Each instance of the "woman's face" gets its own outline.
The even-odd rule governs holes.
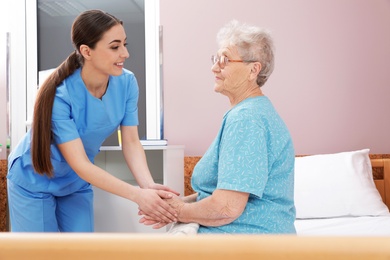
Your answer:
[[[214,74],[215,78],[215,82],[214,89],[217,92],[227,96],[231,98],[239,94],[246,89],[249,83],[248,78],[251,68],[248,63],[242,62],[227,62],[224,68],[219,62],[216,62],[211,69]],[[228,46],[222,46],[215,55],[219,57],[224,56],[229,60],[243,60],[240,56],[236,47],[227,45]]]
[[[125,31],[122,25],[119,24],[114,26],[109,30],[105,32],[101,40],[97,43],[95,48],[90,50],[90,58],[88,63],[93,66],[96,73],[112,75],[116,76],[121,75],[125,60],[129,57],[129,53],[126,46],[127,44],[127,39]]]

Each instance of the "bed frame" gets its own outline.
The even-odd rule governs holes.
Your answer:
[[[377,188],[382,198],[382,199],[389,209],[390,209],[390,158],[383,158],[381,159],[371,159],[371,162],[373,171],[374,181]]]

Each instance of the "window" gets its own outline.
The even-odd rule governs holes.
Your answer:
[[[131,57],[125,62],[125,67],[135,73],[138,81],[140,90],[139,105],[139,131],[140,139],[163,139],[163,129],[162,92],[160,76],[161,63],[159,17],[159,0],[113,0],[109,1],[101,0],[97,1],[73,0],[38,0],[36,1],[25,1],[26,9],[26,75],[27,109],[26,113],[27,127],[31,124],[34,103],[37,90],[35,86],[39,85],[39,72],[57,67],[73,50],[70,37],[71,25],[74,19],[80,12],[90,9],[100,9],[112,14],[123,21],[128,39],[128,49]]]

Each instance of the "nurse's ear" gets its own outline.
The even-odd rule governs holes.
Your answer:
[[[85,60],[90,60],[91,58],[91,51],[90,47],[84,44],[81,45],[79,50],[81,55],[82,55]]]

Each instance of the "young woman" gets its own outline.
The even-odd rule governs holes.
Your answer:
[[[92,185],[137,203],[140,209],[160,220],[169,222],[176,221],[176,212],[161,198],[170,198],[175,191],[154,182],[148,168],[145,153],[138,137],[138,86],[134,74],[123,67],[125,60],[130,57],[127,48],[127,37],[121,21],[109,14],[99,10],[90,10],[78,15],[72,26],[71,36],[75,50],[48,78],[39,90],[35,106],[32,128],[25,136],[9,156],[9,166],[7,179],[10,213],[11,231],[28,232],[92,232],[94,227],[93,214],[93,198]],[[140,188],[131,185],[115,177],[92,163],[104,140],[121,126],[122,140],[122,148],[125,159]]]

